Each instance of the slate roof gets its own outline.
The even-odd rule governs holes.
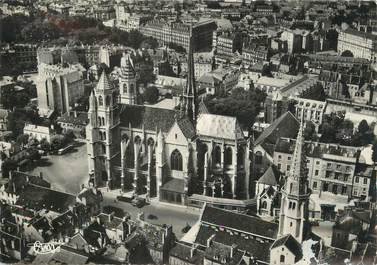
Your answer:
[[[199,103],[198,107],[198,111],[199,115],[202,114],[210,114],[209,110],[208,109],[203,100],[202,99]]]
[[[6,191],[10,193],[14,193],[18,194],[23,188],[28,183],[38,186],[49,188],[50,188],[51,184],[39,176],[36,176],[24,173],[23,172],[13,171],[11,175],[11,177],[6,185]]]
[[[108,239],[107,238],[107,236],[105,228],[97,222],[94,222],[88,226],[84,231],[83,237],[88,243],[88,244],[98,248],[101,248],[100,243],[99,245],[98,239],[101,238],[101,234],[104,240]]]
[[[231,255],[231,245],[226,244],[218,242],[214,242],[216,241],[214,239],[210,247],[207,247],[205,253],[205,258],[210,260],[214,260],[216,262],[220,261],[221,263],[225,263],[225,261],[227,265],[234,265],[239,264],[242,259],[244,253],[240,251],[234,250],[234,253],[232,258]]]
[[[296,117],[290,112],[286,112],[273,122],[270,126],[265,129],[259,137],[255,140],[255,145],[264,144],[262,143],[276,144],[277,140],[282,137],[291,138],[296,138],[299,128],[300,124]]]
[[[198,232],[195,242],[196,243],[201,245],[206,246],[207,242],[207,239],[214,235],[213,241],[215,241],[227,245],[231,245],[236,243],[239,250],[245,251],[258,260],[263,261],[268,263],[269,259],[269,249],[273,242],[268,240],[262,241],[263,240],[258,240],[249,236],[244,236],[240,234],[230,233],[225,231],[216,230],[209,226],[201,225]]]
[[[193,139],[196,135],[196,132],[194,127],[192,123],[189,119],[184,117],[184,118],[179,119],[177,122],[178,125],[185,137],[189,139]]]
[[[103,70],[100,78],[96,86],[96,90],[101,90],[106,91],[104,90],[109,90],[113,89],[113,85],[112,84],[109,80],[107,74]]]
[[[240,126],[236,118],[234,117],[226,116],[211,114],[201,114],[198,119],[197,124],[197,131],[198,135],[234,140],[235,139],[244,139],[244,136]]]
[[[173,125],[175,121],[175,117],[178,112],[174,110],[165,109],[159,108],[154,108],[149,106],[127,105],[122,105],[122,112],[120,116],[121,126],[128,127],[130,122],[133,128],[137,128],[141,129],[144,123],[145,130],[156,131],[161,129],[165,133],[167,133]]]
[[[170,254],[170,256],[177,258],[186,262],[190,264],[195,264],[200,265],[198,264],[203,264],[203,261],[204,251],[200,250],[201,249],[196,248],[193,253],[193,256],[191,256],[191,249],[194,247],[183,243],[179,242],[171,249]]]
[[[274,186],[276,186],[278,185],[281,173],[279,171],[274,165],[270,165],[269,167],[261,177],[258,181],[258,183]]]
[[[228,228],[234,230],[243,231],[246,233],[268,238],[273,239],[277,238],[278,226],[276,223],[269,222],[253,216],[237,213],[230,211],[222,209],[209,206],[205,206],[202,215],[201,222],[203,223],[212,224],[221,227]]]
[[[288,234],[288,235],[283,236],[278,239],[272,244],[271,249],[278,247],[283,246],[287,247],[295,256],[297,261],[301,259],[303,254],[302,253],[301,245],[298,242],[292,235]]]
[[[161,190],[175,192],[180,193],[184,193],[184,180],[182,179],[172,178],[172,179],[165,183],[161,188]]]
[[[77,117],[74,116],[74,113],[70,112],[71,113],[66,112],[63,116],[57,119],[57,122],[59,123],[66,123],[76,125],[85,126],[87,125],[89,120],[88,117],[88,113],[86,112],[77,112]]]
[[[24,206],[30,209],[37,211],[44,209],[51,210],[56,212],[63,213],[70,209],[68,208],[74,205],[76,201],[76,197],[73,195],[61,192],[38,186],[32,185],[27,185],[22,191],[19,198],[16,202],[16,205]]]

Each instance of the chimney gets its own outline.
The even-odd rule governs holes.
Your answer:
[[[74,113],[74,117],[77,118],[77,111],[75,109]]]
[[[40,179],[43,179],[43,174],[41,170],[39,174]]]

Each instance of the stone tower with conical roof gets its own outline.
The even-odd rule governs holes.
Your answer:
[[[302,243],[309,229],[308,222],[308,208],[310,193],[308,186],[306,162],[303,148],[304,144],[303,132],[304,128],[304,124],[302,120],[298,134],[292,160],[291,170],[287,174],[287,178],[285,184],[282,189],[282,194],[279,223],[279,236],[291,234],[299,243]]]
[[[119,80],[120,99],[120,103],[132,105],[137,103],[137,92],[136,76],[133,64],[129,54],[123,54],[121,61],[121,68]]]
[[[96,186],[104,186],[113,187],[116,181],[113,177],[112,169],[114,162],[114,158],[117,157],[117,149],[113,148],[112,149],[113,143],[119,143],[119,132],[118,128],[119,124],[119,113],[117,100],[119,91],[114,87],[108,78],[107,74],[103,71],[98,83],[91,95],[89,101],[89,109],[88,114],[89,122],[86,128],[86,132],[88,155],[88,164],[90,177],[90,181]]]
[[[190,120],[194,125],[195,126],[198,113],[197,112],[197,96],[195,84],[194,69],[193,46],[193,44],[192,37],[190,37],[189,49],[188,54],[188,65],[187,69],[188,69],[186,86],[184,87],[182,105],[181,107],[183,112]]]

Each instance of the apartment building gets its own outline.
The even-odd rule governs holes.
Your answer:
[[[323,192],[328,192],[337,195],[345,196],[349,199],[362,197],[368,195],[370,181],[373,175],[373,170],[372,166],[365,164],[360,154],[361,150],[357,147],[345,146],[315,142],[306,142],[304,150],[306,155],[309,186],[313,192],[319,194],[320,197]],[[280,138],[276,144],[273,156],[273,162],[284,175],[291,169],[292,163],[292,159],[295,143],[295,139],[284,138]]]
[[[341,54],[346,51],[350,51],[354,57],[367,59],[375,63],[377,60],[377,36],[370,33],[355,30],[351,29],[348,29],[340,32],[338,38],[338,54],[342,55]]]
[[[217,27],[215,22],[211,20],[208,20],[192,24],[187,24],[179,22],[168,22],[160,20],[152,20],[139,30],[145,35],[152,37],[158,40],[161,44],[166,45],[170,43],[182,46],[184,48],[188,51],[189,44],[191,35],[193,38],[193,47],[195,51],[211,47],[212,41],[213,32]]]

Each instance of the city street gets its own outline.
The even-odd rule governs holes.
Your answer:
[[[45,156],[38,162],[36,167],[28,173],[35,175],[39,175],[41,171],[44,178],[51,183],[53,189],[64,191],[68,193],[77,194],[80,190],[82,184],[86,184],[88,180],[87,150],[85,143],[81,142],[77,142],[75,148],[69,152],[63,155],[51,155]]]
[[[170,204],[161,203],[154,201],[149,205],[139,208],[132,206],[131,203],[124,202],[118,201],[114,202],[117,195],[116,193],[103,191],[104,199],[103,206],[108,205],[114,206],[122,209],[130,214],[132,219],[136,219],[139,212],[144,212],[145,216],[145,220],[151,223],[158,224],[170,224],[173,226],[173,230],[178,239],[183,236],[182,230],[188,223],[191,227],[198,219],[200,214],[200,209],[194,209],[176,205]],[[149,214],[157,217],[157,219],[148,219]]]
[[[74,194],[78,193],[82,184],[86,184],[88,179],[87,157],[86,144],[78,143],[74,150],[64,155],[49,155],[43,158],[34,169],[28,172],[37,176],[41,171],[44,178],[51,183],[53,189],[63,191]],[[154,201],[149,205],[147,205],[140,209],[131,205],[130,203],[115,201],[117,194],[113,192],[107,192],[106,189],[102,190],[104,197],[104,201],[103,206],[110,205],[118,207],[129,213],[133,219],[136,219],[138,212],[144,211],[146,220],[155,224],[169,224],[173,225],[173,229],[177,237],[181,237],[183,235],[181,231],[187,224],[192,225],[197,221],[200,213],[200,209],[189,209],[185,207],[161,203]],[[158,219],[148,219],[149,214],[156,216]]]

